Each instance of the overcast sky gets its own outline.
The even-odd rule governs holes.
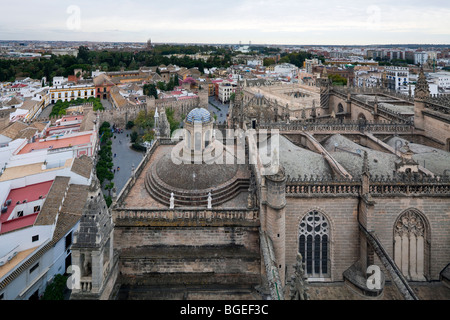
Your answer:
[[[450,0],[388,0],[368,1],[346,0],[227,0],[223,1],[209,0],[169,0],[165,1],[123,0],[96,1],[38,0],[23,0],[19,2],[11,1],[0,1],[0,40],[43,40],[145,42],[151,37],[152,42],[227,43],[258,44],[328,44],[332,45],[407,44],[450,44]]]

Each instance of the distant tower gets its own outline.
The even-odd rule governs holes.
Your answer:
[[[147,42],[147,50],[152,50],[153,48],[151,41],[151,40],[150,38]]]

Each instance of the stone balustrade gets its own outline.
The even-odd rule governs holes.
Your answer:
[[[343,121],[337,120],[330,120],[322,122],[304,121],[295,121],[288,123],[277,122],[275,123],[262,123],[259,125],[259,129],[277,129],[281,131],[302,131],[325,132],[333,131],[352,132],[356,131],[379,132],[388,132],[392,133],[399,132],[411,132],[414,128],[413,123],[393,123],[385,121],[376,122],[370,121],[363,122],[355,120],[347,120]]]
[[[147,210],[149,209],[124,209],[116,208],[113,213],[114,219],[117,220],[131,219],[136,220],[164,220],[168,221],[185,220],[203,220],[210,221],[217,220],[222,221],[227,220],[248,221],[253,222],[259,220],[259,215],[258,210],[252,210],[236,209],[232,208],[228,209],[217,209],[209,210],[205,209],[179,208],[173,210],[169,209]]]
[[[81,278],[80,283],[80,290],[83,292],[91,292],[92,290],[92,279],[90,278]]]
[[[446,176],[429,177],[421,175],[411,175],[403,174],[395,177],[371,176],[369,180],[368,192],[373,196],[406,195],[435,196],[444,196],[448,197],[450,193],[450,178]],[[292,178],[288,177],[286,183],[286,196],[304,196],[321,194],[322,195],[358,195],[362,189],[362,179],[331,179],[330,177],[306,176],[304,177]]]

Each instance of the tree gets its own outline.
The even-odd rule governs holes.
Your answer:
[[[135,143],[136,142],[138,137],[138,133],[135,131],[133,131],[130,135],[130,139],[132,143]]]
[[[82,63],[88,64],[90,63],[89,54],[89,48],[86,46],[80,46],[78,50],[77,60],[78,59],[82,61]]]
[[[159,81],[158,80],[156,87],[157,85],[157,88],[163,91],[166,91],[166,86],[165,82]]]
[[[275,60],[271,58],[264,58],[263,62],[263,66],[270,66],[275,64]]]
[[[126,125],[126,129],[130,129],[133,128],[134,124],[134,122],[130,120],[131,121],[128,121]]]
[[[179,127],[179,122],[175,120],[174,114],[174,110],[172,109],[166,109],[165,114],[166,112],[167,119],[170,125],[170,130],[172,134],[173,132],[173,131]]]
[[[139,129],[144,130],[150,128],[152,128],[154,123],[154,112],[152,111],[148,113],[144,110],[140,110],[138,114],[135,120],[134,119],[134,123]]]
[[[155,84],[145,84],[143,87],[144,96],[145,95],[150,96],[154,96],[156,100],[157,98],[158,100],[158,95],[157,90]]]
[[[331,74],[327,76],[329,77],[328,78],[332,80],[332,84],[335,85],[346,85],[347,83],[347,78],[344,77],[337,74]]]
[[[154,131],[152,130],[147,130],[143,136],[142,139],[143,141],[147,141],[149,142],[153,140],[154,138]]]
[[[114,187],[114,182],[111,182],[105,186],[105,190],[108,190],[108,196],[111,196],[111,191]]]
[[[51,283],[46,287],[45,292],[44,290],[43,300],[64,300],[64,292],[66,288],[66,284],[67,280],[68,277],[60,274],[56,274],[53,279]]]

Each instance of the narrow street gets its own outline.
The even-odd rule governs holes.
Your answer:
[[[132,131],[130,130],[123,129],[123,133],[114,133],[112,140],[112,147],[113,161],[115,172],[113,181],[116,188],[117,196],[130,177],[133,168],[136,168],[144,156],[144,152],[138,152],[132,149],[129,136],[127,138],[127,134],[130,135]]]

